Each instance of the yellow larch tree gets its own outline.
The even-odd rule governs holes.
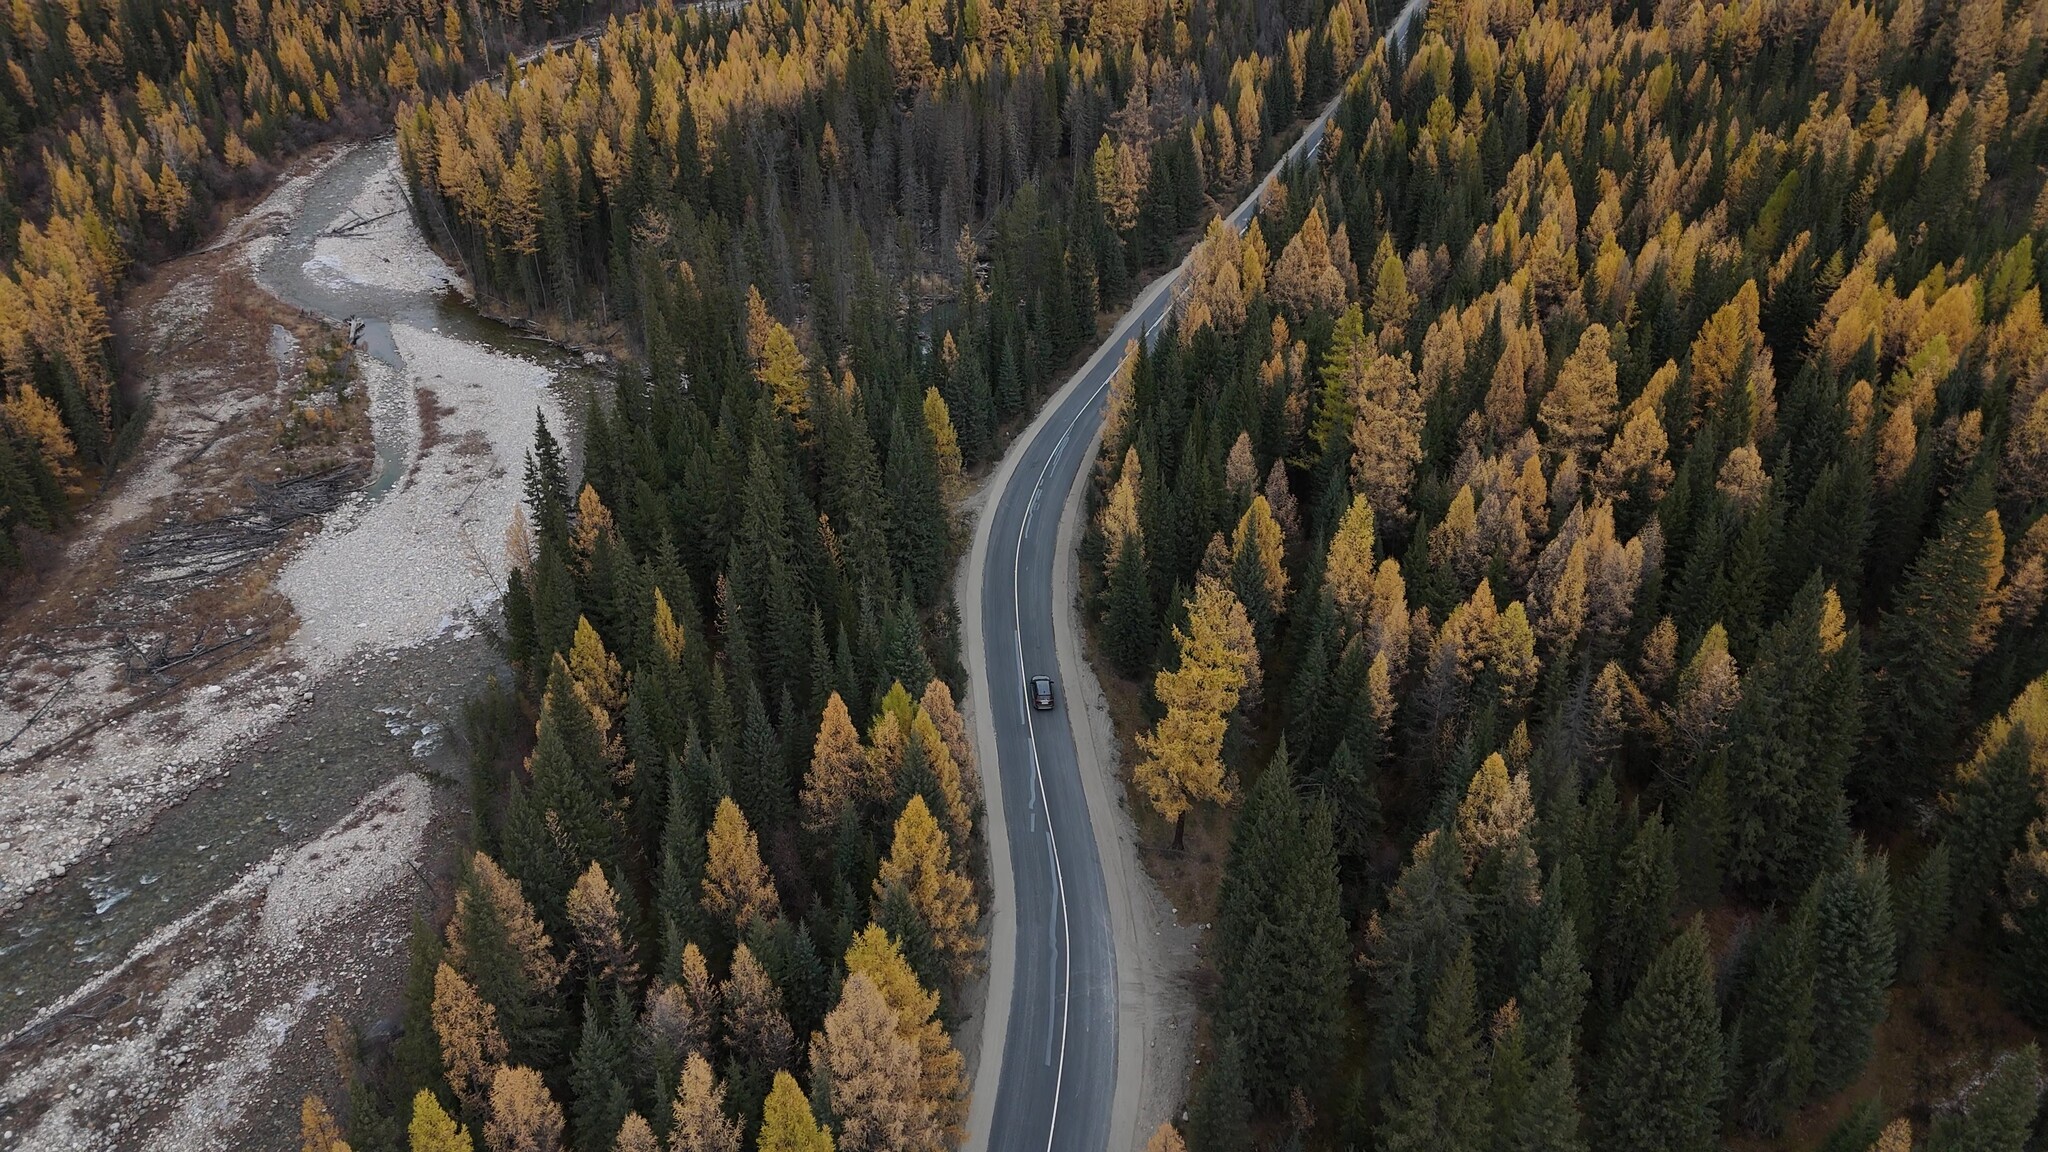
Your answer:
[[[577,939],[578,952],[588,972],[598,979],[626,987],[638,985],[639,971],[632,949],[622,930],[616,893],[599,864],[593,860],[567,895],[566,912]]]
[[[350,1146],[342,1139],[340,1127],[330,1111],[317,1095],[308,1094],[302,1099],[301,1118],[301,1145],[303,1152],[350,1152]]]
[[[1421,436],[1424,415],[1420,392],[1405,353],[1399,360],[1384,353],[1359,361],[1359,368],[1344,381],[1352,413],[1353,473],[1357,489],[1367,497],[1379,522],[1390,524],[1405,523],[1410,515],[1406,500],[1421,456]]]
[[[629,1112],[623,1121],[612,1146],[612,1152],[662,1152],[659,1141],[648,1122],[638,1112]]]
[[[1120,555],[1126,540],[1142,539],[1142,529],[1139,521],[1137,504],[1142,475],[1140,461],[1134,445],[1126,448],[1119,473],[1098,516],[1098,525],[1104,541],[1104,555],[1112,559]],[[2043,405],[2043,410],[2048,412],[2048,405]]]
[[[779,914],[779,899],[774,883],[760,857],[758,838],[738,805],[729,796],[720,799],[707,839],[707,855],[701,898],[706,911],[732,927],[739,936],[756,920],[774,920]]]
[[[411,1118],[408,1128],[409,1152],[474,1152],[474,1144],[469,1131],[448,1115],[433,1092],[422,1088],[414,1097]]]
[[[1177,626],[1174,634],[1181,655],[1176,669],[1160,671],[1155,679],[1155,693],[1167,711],[1152,731],[1138,736],[1143,755],[1133,777],[1162,818],[1175,823],[1175,847],[1183,843],[1185,814],[1195,802],[1228,803],[1231,797],[1222,760],[1223,743],[1229,719],[1247,683],[1249,664],[1242,651],[1251,631],[1242,606],[1223,582],[1207,576],[1198,579],[1195,595],[1187,602],[1189,618],[1186,630]]]
[[[836,826],[844,813],[867,797],[868,774],[866,756],[857,731],[841,696],[835,691],[827,699],[801,796],[804,826],[808,832],[819,833]]]
[[[898,1034],[911,1043],[919,1056],[920,1092],[924,1105],[951,1142],[959,1141],[966,1116],[967,1095],[964,1061],[937,1014],[939,995],[922,987],[896,941],[878,925],[872,923],[854,938],[845,959],[848,974],[861,974],[873,982],[896,1015]]]
[[[927,387],[924,397],[922,410],[923,418],[934,443],[942,493],[949,502],[961,496],[963,481],[963,460],[957,433],[951,418],[949,407],[937,387]],[[950,331],[946,339],[950,343],[952,339]]]
[[[740,1152],[742,1137],[741,1125],[725,1116],[726,1086],[717,1080],[702,1053],[690,1052],[681,1072],[672,1106],[672,1121],[669,1137],[669,1152]]]
[[[518,884],[488,854],[472,853],[468,881],[457,888],[455,911],[446,929],[447,961],[459,971],[470,971],[468,925],[486,921],[503,933],[505,944],[518,957],[522,973],[530,986],[540,992],[554,989],[564,974],[564,964],[554,955],[552,942]],[[481,900],[484,907],[472,908],[472,900]]]
[[[1549,446],[1558,451],[1577,451],[1584,460],[1603,443],[1613,423],[1617,402],[1617,367],[1612,357],[1609,331],[1604,325],[1596,323],[1588,327],[1558,373],[1558,379],[1539,404],[1539,417],[1549,438]]]
[[[600,541],[614,538],[616,531],[612,515],[592,486],[586,482],[578,494],[576,523],[571,538],[571,546],[577,557],[586,564]]]
[[[675,619],[673,612],[662,590],[658,587],[653,590],[653,628],[655,637],[663,652],[672,664],[679,663],[684,652],[686,641],[684,631]]]
[[[1232,557],[1234,565],[1248,552],[1253,556],[1271,609],[1276,614],[1284,611],[1289,582],[1284,566],[1284,539],[1282,531],[1265,496],[1261,493],[1254,496],[1235,526],[1232,539]]]
[[[929,931],[934,948],[946,958],[950,971],[963,978],[972,970],[983,944],[975,931],[979,916],[971,881],[951,869],[951,846],[921,794],[912,796],[895,824],[892,845],[874,883],[874,897],[878,908],[892,889],[901,889]]]
[[[1272,272],[1271,293],[1274,299],[1291,318],[1298,321],[1316,310],[1334,314],[1344,309],[1345,286],[1343,278],[1332,260],[1328,226],[1319,200],[1312,204],[1301,226],[1283,248]]]
[[[823,1029],[812,1037],[809,1066],[829,1084],[829,1108],[838,1121],[837,1152],[942,1152],[949,1147],[924,1101],[918,1048],[900,1034],[898,1016],[869,976],[855,971],[844,982],[839,1003],[826,1016]]]
[[[490,1093],[490,1113],[484,1129],[485,1141],[492,1152],[560,1152],[564,1121],[562,1110],[552,1097],[538,1072],[525,1066],[499,1067],[493,1078]]]
[[[966,723],[956,704],[951,688],[944,680],[935,678],[927,683],[919,700],[919,707],[931,721],[950,752],[959,771],[964,792],[972,809],[978,811],[980,806],[980,784],[973,749],[969,741]]]
[[[758,1152],[834,1152],[831,1132],[817,1123],[808,1100],[788,1071],[777,1070],[765,1103],[757,1143]]]
[[[1373,600],[1375,532],[1374,514],[1370,503],[1361,493],[1353,497],[1328,545],[1323,580],[1348,631],[1355,634],[1365,627]]]
[[[437,967],[431,1013],[447,1079],[458,1100],[474,1115],[484,1111],[494,1069],[506,1058],[508,1047],[496,1024],[496,1010],[446,961]]]
[[[973,811],[966,790],[962,773],[950,747],[931,718],[920,707],[912,721],[911,737],[917,744],[931,770],[938,789],[942,810],[939,814],[954,851],[965,857],[973,830]]]
[[[1148,1139],[1145,1152],[1186,1152],[1186,1144],[1178,1131],[1170,1122],[1162,1121]]]

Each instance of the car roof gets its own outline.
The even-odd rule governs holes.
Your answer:
[[[1050,686],[1051,682],[1050,677],[1042,675],[1037,675],[1030,678],[1033,685],[1041,685]]]

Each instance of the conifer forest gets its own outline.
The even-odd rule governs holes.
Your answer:
[[[157,1127],[169,1106],[73,1136],[60,1072],[29,1074],[78,1022],[177,996],[175,981],[0,1010],[0,1148],[256,1147],[309,1152],[927,1152],[1023,1146],[988,1115],[1004,1053],[1015,899],[999,725],[1025,705],[987,697],[977,542],[1043,423],[1097,364],[1112,366],[1076,496],[1077,658],[1057,706],[1112,733],[1107,757],[1074,740],[1120,884],[1161,905],[1188,943],[1167,961],[1119,947],[1118,996],[1185,1006],[1168,1042],[1139,1052],[1143,1152],[2044,1152],[2048,1140],[2048,470],[2048,0],[1433,0],[1400,29],[1386,0],[13,0],[0,44],[0,616],[134,597],[69,576],[162,465],[167,378],[145,364],[163,312],[129,313],[165,272],[251,235],[252,205],[311,195],[329,158],[386,148],[390,209],[366,191],[308,248],[398,226],[418,245],[380,259],[442,269],[464,316],[559,357],[538,412],[521,398],[510,459],[433,383],[455,311],[374,330],[340,315],[290,386],[335,398],[283,435],[252,490],[275,503],[303,429],[414,430],[395,490],[466,452],[479,478],[439,525],[490,587],[415,644],[474,626],[470,698],[444,764],[425,721],[403,766],[438,813],[389,871],[416,890],[360,1003],[274,1030],[319,1059],[209,1084],[282,1098],[283,1128]],[[263,639],[226,616],[182,653],[118,633],[130,697],[61,741],[40,742],[56,626],[0,634],[0,775],[92,753],[95,735],[184,683],[183,662]],[[362,493],[278,516],[305,549],[377,512],[384,459],[369,450],[314,479]],[[207,552],[246,606],[286,601],[317,632],[303,577]],[[119,871],[77,855],[0,886],[0,964],[35,884]],[[1161,324],[1119,327],[1158,278],[1181,268]],[[481,548],[463,516],[494,474],[505,484]],[[0,840],[46,814],[10,793]],[[246,881],[181,924],[253,901]],[[297,234],[270,224],[252,269]],[[272,356],[301,338],[265,319]]]

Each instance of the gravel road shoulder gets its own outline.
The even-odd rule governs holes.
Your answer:
[[[1109,1149],[1138,1152],[1159,1122],[1177,1118],[1189,1077],[1198,1013],[1190,978],[1197,966],[1199,930],[1179,924],[1174,910],[1141,864],[1137,830],[1126,805],[1121,750],[1104,692],[1085,653],[1086,628],[1079,591],[1079,536],[1090,469],[1084,467],[1063,508],[1052,588],[1055,642],[1092,825],[1108,891],[1117,957],[1118,1056]],[[1094,460],[1100,439],[1098,431],[1083,459]]]

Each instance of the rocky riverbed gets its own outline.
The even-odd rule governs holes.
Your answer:
[[[574,443],[566,417],[604,377],[580,359],[479,317],[458,278],[425,246],[405,209],[391,142],[331,149],[304,161],[207,249],[165,267],[129,298],[125,355],[156,408],[138,455],[57,566],[0,630],[0,1146],[0,1149],[295,1149],[298,1097],[338,1076],[329,1034],[388,1034],[404,969],[406,931],[443,891],[466,806],[461,706],[501,668],[488,636],[504,571],[503,546],[537,412]],[[310,422],[309,357],[353,342],[353,400]],[[323,457],[309,454],[294,425],[319,430]]]

